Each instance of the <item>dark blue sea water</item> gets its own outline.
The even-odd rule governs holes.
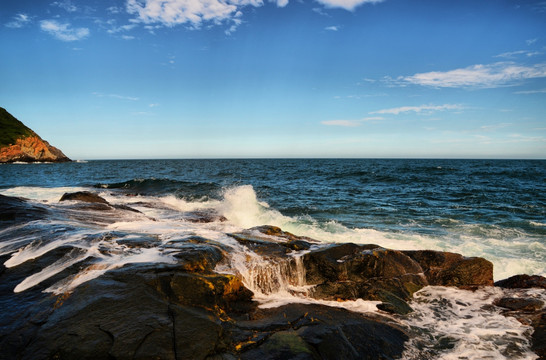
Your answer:
[[[290,159],[200,160],[134,160],[77,162],[60,164],[13,164],[0,166],[0,193],[27,196],[29,191],[39,198],[39,188],[80,187],[158,197],[174,196],[188,203],[202,203],[224,199],[227,191],[251,186],[250,192],[239,192],[241,217],[257,215],[244,213],[244,201],[250,207],[261,201],[274,216],[261,216],[264,220],[277,221],[276,225],[331,241],[343,241],[378,242],[394,248],[430,247],[486,257],[499,264],[496,275],[503,276],[521,272],[545,274],[546,252],[546,161],[528,160],[334,159]]]
[[[263,306],[276,306],[290,302],[312,302],[364,312],[377,310],[374,304],[362,300],[339,302],[314,300],[305,295],[309,287],[301,273],[285,273],[282,265],[252,252],[226,234],[262,225],[274,225],[297,235],[308,236],[324,243],[337,242],[376,244],[393,249],[431,249],[483,257],[493,262],[495,281],[517,274],[546,275],[546,161],[504,160],[306,159],[224,160],[141,160],[95,161],[54,164],[0,164],[0,194],[26,198],[30,204],[45,211],[45,217],[19,224],[4,223],[0,225],[0,252],[6,267],[18,269],[29,263],[32,269],[12,291],[19,293],[40,285],[46,293],[64,294],[112,269],[128,264],[173,262],[168,243],[189,244],[196,236],[223,244],[229,260],[214,270],[238,275]],[[486,287],[473,292],[454,288],[427,287],[414,295],[412,315],[392,319],[413,333],[403,357],[408,360],[427,359],[536,359],[529,346],[530,327],[502,314],[500,309],[492,305],[499,297],[515,295],[496,287]],[[114,205],[106,209],[72,201],[59,202],[63,193],[90,190]],[[258,285],[269,280],[276,284],[285,284],[272,291]],[[546,299],[546,291],[529,290],[528,296]],[[450,346],[438,346],[439,338]],[[301,259],[301,254],[293,253],[294,259]]]

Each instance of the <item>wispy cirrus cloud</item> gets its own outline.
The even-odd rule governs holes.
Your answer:
[[[510,59],[516,57],[520,55],[523,55],[527,57],[530,57],[542,54],[541,52],[535,51],[521,50],[517,50],[519,51],[514,51],[502,53],[495,56],[493,57],[501,58],[505,58]]]
[[[411,84],[442,88],[472,87],[479,88],[491,88],[503,86],[512,85],[522,80],[546,77],[546,63],[540,63],[532,65],[520,65],[513,62],[497,62],[497,63],[485,65],[480,64],[467,67],[446,71],[439,71],[420,73],[410,76],[400,77],[393,81],[389,80],[399,85],[406,85]]]
[[[370,112],[370,114],[385,114],[398,115],[402,113],[414,112],[417,113],[431,113],[439,111],[457,110],[461,110],[464,108],[462,105],[456,104],[431,105],[430,105],[410,106],[405,106],[394,108],[384,109],[376,111]]]
[[[41,29],[46,32],[53,36],[59,40],[68,42],[73,41],[81,40],[89,36],[90,32],[88,28],[72,28],[69,23],[61,23],[55,20],[42,20],[40,24]]]
[[[367,117],[362,119],[354,120],[332,120],[322,121],[321,124],[329,126],[354,127],[359,127],[362,123],[372,121],[380,121],[384,119],[383,117]]]
[[[78,10],[77,6],[72,3],[71,0],[64,0],[60,1],[56,1],[50,4],[53,6],[55,6],[63,9],[67,11],[68,12],[75,12]]]
[[[338,31],[339,29],[339,27],[337,26],[329,26],[325,28],[325,30],[330,31]]]
[[[315,0],[328,8],[342,8],[349,11],[353,11],[355,8],[364,4],[374,4],[383,2],[385,0]]]
[[[117,94],[105,94],[97,92],[93,92],[92,94],[98,97],[106,97],[116,99],[132,101],[138,101],[139,99],[138,97],[134,97],[121,95]]]
[[[13,17],[11,21],[5,24],[6,27],[15,29],[17,28],[21,28],[25,26],[31,22],[31,20],[29,16],[25,14],[21,13],[19,13]]]
[[[129,31],[133,29],[138,25],[135,24],[126,24],[128,25],[116,26],[111,28],[106,31],[110,34],[113,34],[121,32]]]
[[[513,93],[515,94],[537,94],[546,93],[546,87],[545,89],[531,90],[523,91],[519,91]]]

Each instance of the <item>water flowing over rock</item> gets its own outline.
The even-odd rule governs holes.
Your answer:
[[[0,163],[25,162],[66,162],[71,161],[62,151],[51,145],[22,123],[11,115],[5,109],[0,107],[0,126],[2,133],[0,140]]]
[[[107,227],[113,223],[99,218],[116,218],[121,221],[144,215],[125,211],[84,211],[82,206],[116,207],[98,194],[82,192],[66,195],[50,209],[18,198],[0,197],[0,239],[0,359],[264,359],[397,359],[403,355],[414,333],[399,320],[411,313],[413,294],[428,285],[456,286],[462,288],[491,287],[492,268],[486,260],[449,253],[426,251],[398,251],[374,245],[330,244],[295,235],[273,226],[261,226],[225,235],[222,239],[210,239],[203,236],[179,234],[163,238],[151,234],[129,233]],[[543,306],[538,300],[522,298],[515,293],[499,300],[497,304],[510,314],[533,313],[534,347],[537,354],[543,354],[544,322]],[[14,239],[14,235],[27,226],[36,232],[47,211],[55,212],[56,220],[66,217],[71,221],[52,225],[37,243],[30,238]],[[69,224],[78,221],[85,226],[98,221],[103,227],[74,240],[69,236],[63,240],[63,234],[72,231]],[[352,311],[335,305],[366,300],[372,301],[380,311]],[[273,306],[263,301],[282,295],[284,303]],[[224,224],[218,219],[209,226]],[[180,222],[188,221],[182,215]]]

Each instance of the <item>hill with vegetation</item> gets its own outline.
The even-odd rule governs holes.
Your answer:
[[[7,111],[4,108],[0,107],[0,147],[6,147],[4,146],[14,145],[18,139],[30,136],[36,135],[31,129],[26,126],[20,121],[14,117]]]
[[[62,151],[51,145],[32,130],[26,126],[12,115],[4,108],[0,107],[0,163],[25,162],[65,162],[71,160],[61,152]]]

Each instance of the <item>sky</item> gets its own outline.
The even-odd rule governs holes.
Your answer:
[[[72,159],[313,157],[414,158],[546,158],[546,1],[464,0],[271,0],[2,0],[0,4],[0,105]]]

